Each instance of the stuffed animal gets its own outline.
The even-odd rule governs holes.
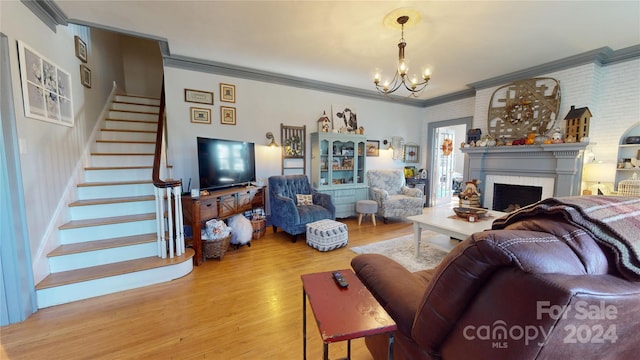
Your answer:
[[[237,214],[229,219],[228,222],[229,227],[232,229],[232,238],[230,242],[237,248],[243,245],[251,246],[250,242],[252,238],[253,232],[253,228],[251,222],[241,214]]]

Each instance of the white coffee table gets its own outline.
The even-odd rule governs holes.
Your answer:
[[[490,210],[487,213],[493,218],[476,222],[470,222],[463,220],[449,217],[455,214],[452,206],[440,206],[436,207],[425,208],[423,214],[406,217],[413,222],[415,247],[415,257],[418,258],[421,238],[421,232],[425,229],[449,236],[454,239],[463,240],[472,234],[478,232],[491,228],[492,221],[508,213]]]

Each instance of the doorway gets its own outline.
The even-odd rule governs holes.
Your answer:
[[[437,206],[451,203],[457,189],[458,184],[462,183],[464,176],[464,155],[459,151],[460,143],[466,141],[467,130],[471,127],[472,121],[471,117],[455,119],[429,123],[427,141],[428,155],[427,164],[430,170],[430,202],[429,206]]]

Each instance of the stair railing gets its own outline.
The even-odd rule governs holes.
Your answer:
[[[183,219],[181,199],[181,181],[169,179],[163,180],[160,179],[160,171],[162,162],[166,166],[166,158],[163,157],[164,152],[165,138],[164,131],[166,127],[164,79],[163,81],[160,102],[155,148],[152,178],[155,190],[157,229],[157,243],[158,257],[164,258],[178,256],[182,255],[185,251],[185,247]],[[165,219],[165,205],[166,207],[166,222]]]

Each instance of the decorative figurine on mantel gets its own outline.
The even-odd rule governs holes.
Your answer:
[[[586,137],[588,140],[589,130],[589,122],[592,115],[588,107],[578,108],[577,110],[573,104],[565,118],[566,123],[565,132],[565,142],[574,142],[578,141],[583,142]]]

